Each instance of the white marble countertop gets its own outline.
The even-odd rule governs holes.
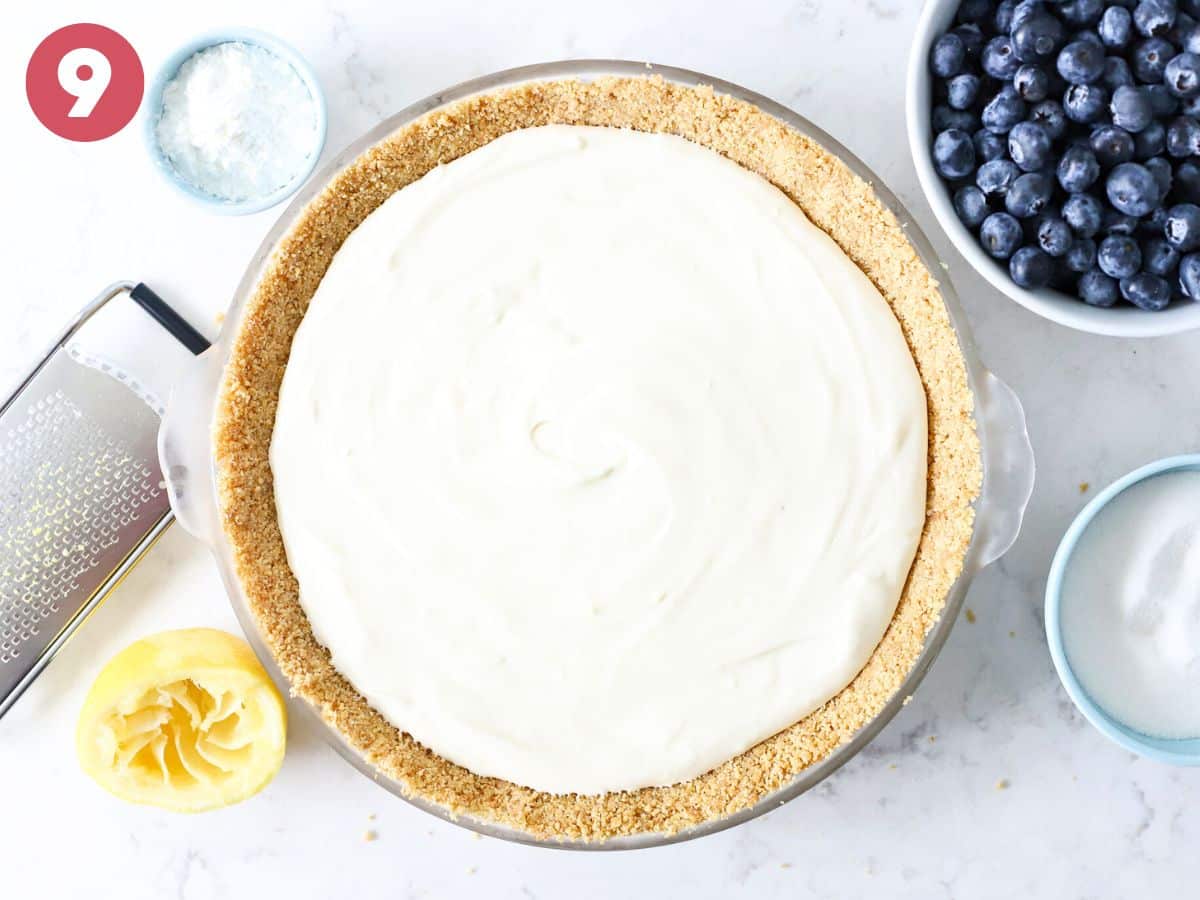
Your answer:
[[[362,778],[305,726],[294,727],[283,772],[259,798],[216,813],[187,818],[121,804],[79,773],[70,739],[84,690],[102,662],[132,639],[157,629],[205,624],[237,630],[208,553],[180,529],[172,529],[0,725],[0,878],[5,896],[162,898],[309,897],[756,897],[1120,897],[1188,894],[1200,877],[1200,773],[1142,761],[1106,742],[1076,714],[1052,671],[1041,623],[1044,576],[1060,533],[1085,501],[1080,482],[1098,486],[1155,457],[1200,448],[1200,334],[1150,341],[1107,340],[1065,330],[1018,308],[969,272],[939,232],[920,194],[902,133],[902,73],[918,5],[917,0],[748,0],[725,4],[630,0],[585,5],[543,0],[232,2],[149,7],[131,2],[67,3],[56,1],[13,6],[0,33],[0,109],[6,130],[3,247],[9,282],[0,303],[0,383],[10,383],[78,307],[111,279],[144,279],[210,333],[276,210],[241,219],[219,218],[191,208],[156,180],[134,126],[97,145],[68,144],[39,127],[25,104],[22,75],[31,50],[50,30],[81,19],[116,27],[136,46],[149,73],[179,42],[228,22],[262,27],[293,43],[316,67],[330,103],[329,155],[392,111],[448,85],[500,68],[564,57],[621,57],[681,65],[734,81],[788,104],[831,132],[867,161],[912,209],[951,268],[985,361],[1023,397],[1039,465],[1039,480],[1022,537],[1007,557],[977,580],[967,602],[974,618],[962,620],[917,695],[866,752],[810,794],[759,820],[712,837],[664,849],[620,854],[567,854],[483,840],[413,809]]]

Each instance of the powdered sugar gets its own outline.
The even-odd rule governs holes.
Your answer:
[[[289,62],[265,48],[244,42],[226,42],[201,50],[186,61],[163,91],[162,111],[155,132],[164,155],[182,178],[201,191],[224,200],[237,201],[265,196],[288,184],[306,168],[318,143],[317,104],[301,76]]]

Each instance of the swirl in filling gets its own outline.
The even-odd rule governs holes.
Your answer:
[[[555,793],[599,793],[692,779],[805,716],[840,691],[867,661],[893,615],[924,521],[927,441],[925,394],[901,331],[885,300],[852,261],[776,187],[719,155],[676,136],[588,127],[550,126],[509,133],[400,190],[360,225],[335,256],[296,335],[282,388],[271,450],[278,518],[304,610],[339,671],[391,722],[437,753],[476,772]]]

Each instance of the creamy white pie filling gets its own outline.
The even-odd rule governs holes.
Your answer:
[[[557,793],[593,793],[671,784],[693,778],[798,720],[840,691],[866,662],[894,613],[923,525],[926,475],[926,401],[911,355],[887,303],[860,270],[774,186],[719,155],[675,136],[587,127],[551,126],[513,132],[399,190],[351,234],[334,258],[296,335],[281,391],[271,451],[279,523],[304,610],[337,669],[391,722],[442,756],[474,772]]]

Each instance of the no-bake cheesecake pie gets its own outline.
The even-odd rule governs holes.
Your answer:
[[[970,538],[981,470],[965,364],[935,280],[869,186],[820,146],[747,102],[648,77],[532,83],[463,100],[403,127],[352,162],[313,200],[275,251],[240,322],[218,402],[214,433],[222,522],[252,614],[290,685],[378,769],[430,802],[538,836],[593,839],[682,829],[747,808],[832,752],[878,713],[912,668],[960,570]]]

